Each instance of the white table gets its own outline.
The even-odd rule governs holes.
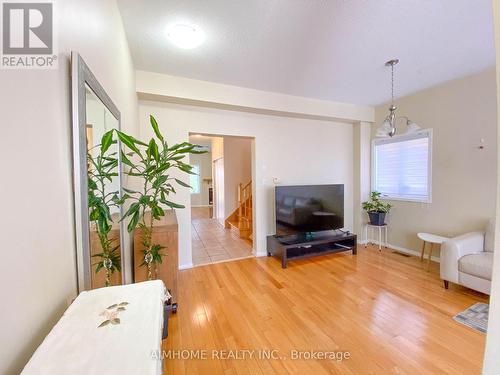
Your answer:
[[[368,232],[368,228],[372,229],[372,235],[374,229],[378,229],[378,234],[379,242],[378,240],[379,251],[381,251],[382,245],[382,232],[384,232],[384,247],[387,248],[388,246],[388,226],[387,224],[381,225],[373,225],[369,223],[368,222],[365,226],[365,246],[366,248],[369,241]]]
[[[430,265],[431,257],[433,250],[434,244],[440,245],[444,242],[448,240],[449,238],[441,236],[428,233],[424,233],[422,232],[417,234],[417,237],[423,241],[423,243],[421,253],[421,261],[423,261],[425,251],[426,243],[430,243],[431,246],[428,254],[427,265],[427,270],[429,270]]]
[[[162,329],[164,322],[164,302],[170,297],[161,279],[139,283],[101,288],[82,292],[72,303],[35,352],[24,368],[22,375],[52,375],[125,374],[158,375],[162,374],[162,361],[153,359],[153,353],[158,353],[156,358],[161,358],[162,348]],[[116,318],[121,320],[117,323],[99,327],[103,322]],[[118,303],[127,302],[123,310],[118,310]]]

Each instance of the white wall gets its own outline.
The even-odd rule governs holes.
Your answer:
[[[364,225],[367,220],[367,215],[362,208],[362,202],[367,200],[370,194],[371,160],[371,133],[372,123],[360,122],[354,125],[354,154],[353,158],[354,188],[353,216],[354,230],[358,235],[358,242],[366,240],[364,237]]]
[[[493,375],[497,374],[500,367],[500,265],[500,188],[500,147],[497,148],[496,191],[497,198],[496,205],[495,251],[494,258],[492,283],[488,326],[483,372],[484,375]],[[500,47],[500,1],[493,1],[493,9],[495,33],[496,57],[496,93],[495,93],[497,113],[497,132],[496,136],[498,144],[500,144]]]
[[[282,184],[306,184],[339,183],[345,184],[345,226],[352,230],[353,224],[352,208],[353,196],[353,128],[351,124],[314,120],[282,117],[175,104],[146,101],[141,101],[139,107],[140,111],[141,135],[144,138],[152,136],[148,121],[149,114],[154,114],[162,130],[166,133],[170,144],[187,140],[190,132],[206,134],[255,137],[255,164],[254,179],[255,183],[254,220],[256,237],[254,244],[258,255],[264,255],[266,251],[266,235],[274,233],[273,177],[278,178]],[[190,219],[190,209],[177,210],[179,225],[179,261],[181,267],[189,266],[191,262]],[[185,189],[180,189],[175,200],[189,207],[189,192]]]
[[[451,81],[427,90],[396,100],[398,115],[409,117],[422,127],[433,129],[432,182],[432,203],[428,204],[396,201],[390,201],[394,206],[388,218],[390,244],[413,250],[420,250],[422,244],[415,235],[419,232],[427,232],[447,236],[453,236],[470,231],[484,229],[489,218],[495,216],[497,151],[496,132],[496,89],[494,68],[475,75]],[[373,128],[372,136],[387,114],[388,105],[376,107],[376,122]],[[401,120],[398,124],[398,132],[404,132],[406,124]],[[485,140],[485,148],[481,151],[479,147],[481,137]]]
[[[225,204],[224,200],[225,196],[224,171],[224,137],[211,137],[212,153],[212,166],[213,164],[212,173],[213,183],[214,191],[213,189],[214,197],[213,195],[214,208],[213,217],[222,225],[224,225],[225,215]]]
[[[59,47],[59,69],[42,71],[0,70],[0,110],[2,126],[2,144],[0,158],[3,162],[0,194],[3,198],[0,225],[2,229],[2,257],[0,277],[2,304],[0,315],[0,374],[17,374],[76,294],[76,279],[71,158],[71,143],[70,50],[76,50],[80,53],[122,113],[123,129],[137,134],[137,103],[132,63],[118,10],[114,1],[91,0],[65,0],[57,2],[55,17]]]
[[[224,139],[221,137],[211,137],[212,157],[212,161],[214,161],[219,158],[222,158],[224,155]]]
[[[224,146],[224,173],[225,215],[226,219],[238,208],[238,192],[240,183],[245,185],[252,180],[252,139],[248,138],[232,137],[224,137],[223,148]]]
[[[348,103],[342,103],[295,96],[228,85],[144,71],[136,71],[137,83],[137,92],[140,98],[146,100],[166,100],[170,102],[176,101],[180,102],[191,101],[206,107],[215,105],[236,108],[242,111],[248,111],[279,115],[286,114],[290,116],[306,116],[318,118],[328,118],[333,120],[353,122],[363,121],[372,122],[374,118],[374,108]]]

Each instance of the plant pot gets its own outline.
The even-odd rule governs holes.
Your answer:
[[[371,226],[372,225],[378,226],[382,226],[385,225],[385,221],[386,213],[384,212],[368,212],[369,217]]]

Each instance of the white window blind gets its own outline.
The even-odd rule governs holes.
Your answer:
[[[373,190],[382,193],[383,198],[402,200],[425,202],[431,202],[431,166],[432,132],[428,129],[415,134],[398,136],[388,139],[378,139],[374,140],[372,149],[373,171]]]

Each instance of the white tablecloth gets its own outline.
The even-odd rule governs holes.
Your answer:
[[[39,347],[23,370],[22,375],[53,375],[84,375],[139,374],[162,374],[161,361],[153,358],[152,353],[156,351],[156,359],[161,346],[163,319],[163,304],[168,294],[162,281],[157,280],[140,283],[98,289],[81,293],[70,306]],[[110,318],[118,317],[120,324],[108,324],[98,329],[99,325]],[[125,308],[118,311],[117,307],[108,309],[111,305],[120,304]]]

